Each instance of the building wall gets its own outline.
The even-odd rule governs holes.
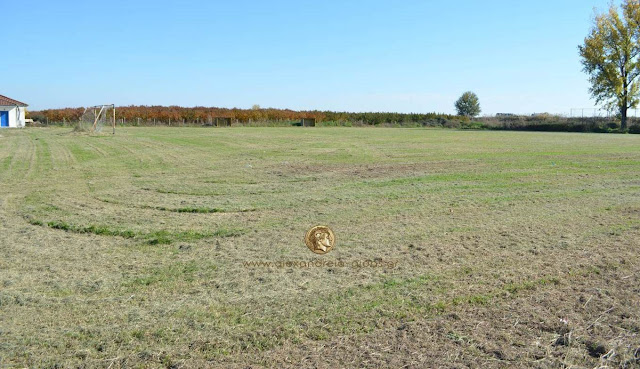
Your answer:
[[[26,113],[25,107],[7,106],[0,106],[0,111],[8,111],[8,119],[9,127],[12,128],[25,127],[25,111]],[[16,114],[16,109],[18,109],[18,114]]]

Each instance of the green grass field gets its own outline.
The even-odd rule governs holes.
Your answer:
[[[640,282],[638,254],[640,237],[640,136],[624,135],[469,131],[377,128],[246,128],[122,128],[113,136],[80,135],[63,129],[0,130],[0,368],[9,367],[369,367],[482,366],[487,367],[638,366],[640,362]],[[302,240],[307,229],[320,223],[332,227],[338,242],[332,253],[321,256],[310,253]],[[281,265],[314,261],[344,263],[340,265]]]

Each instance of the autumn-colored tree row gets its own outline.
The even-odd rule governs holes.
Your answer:
[[[231,118],[240,122],[261,121],[293,121],[305,118],[314,118],[318,121],[357,122],[374,125],[383,123],[422,122],[437,119],[450,119],[454,116],[434,113],[420,114],[409,113],[411,114],[378,112],[354,113],[350,112],[314,111],[295,111],[287,109],[262,108],[255,106],[251,109],[204,107],[155,106],[124,106],[116,108],[118,121],[124,118],[125,122],[149,121],[170,122],[207,123],[218,117]],[[64,108],[60,109],[50,109],[29,112],[31,119],[42,122],[72,122],[80,120],[85,108]]]

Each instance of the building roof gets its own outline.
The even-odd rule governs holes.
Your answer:
[[[28,105],[24,103],[10,98],[2,95],[0,95],[0,106],[15,106],[17,105],[23,107],[29,106]]]

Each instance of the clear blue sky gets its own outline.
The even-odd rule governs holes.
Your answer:
[[[595,7],[604,11],[609,0],[501,1],[347,1],[247,1],[29,1],[12,2],[1,0],[3,15],[2,45],[5,56],[0,59],[0,93],[30,104],[31,109],[93,105],[99,103],[236,107],[247,108],[256,103],[264,107],[353,111],[454,112],[453,102],[466,90],[477,92],[485,115],[500,112],[525,113],[546,112],[567,114],[572,107],[591,107],[586,76],[581,70],[577,48],[588,32]]]

